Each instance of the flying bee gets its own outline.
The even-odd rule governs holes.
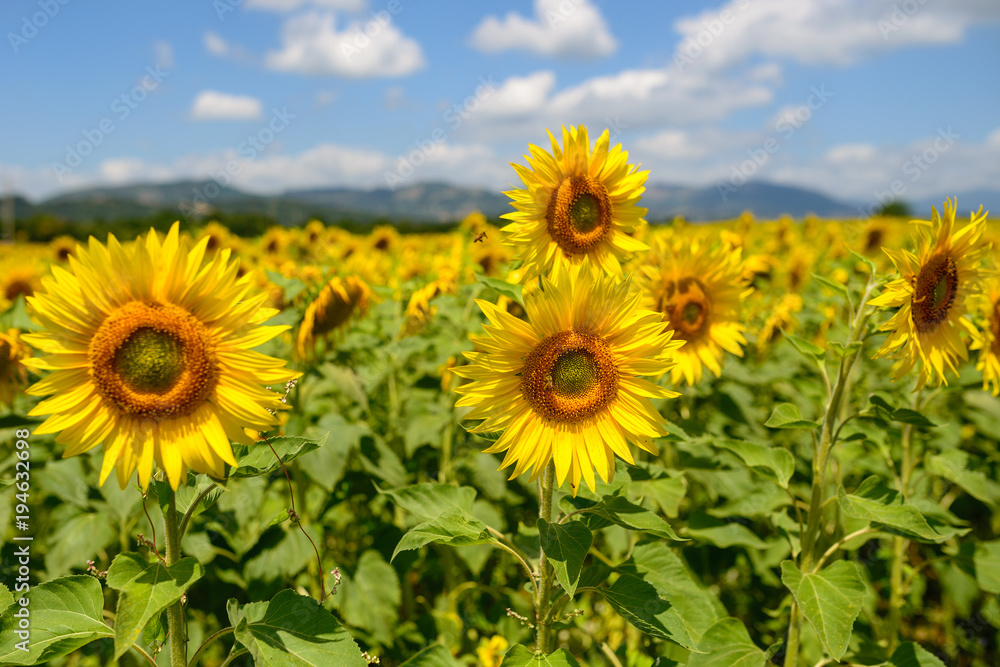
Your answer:
[[[478,233],[475,237],[473,242],[475,243],[480,242],[487,238],[487,234],[485,230],[482,232]]]
[[[546,374],[544,377],[544,385],[543,390],[548,391],[553,390],[554,388],[553,380],[551,374]]]

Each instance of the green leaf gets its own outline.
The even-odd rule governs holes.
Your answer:
[[[281,468],[276,452],[284,464],[320,447],[326,440],[328,434],[317,440],[298,436],[281,436],[270,438],[270,448],[267,442],[261,441],[250,447],[237,443],[232,444],[233,453],[237,461],[237,467],[230,470],[228,477],[232,478],[249,477],[269,474]]]
[[[390,496],[398,506],[424,520],[435,519],[450,510],[457,509],[462,511],[465,516],[471,516],[471,512],[477,493],[475,488],[434,483],[422,483],[395,489],[384,490],[375,486],[380,493]]]
[[[927,468],[929,472],[944,478],[960,487],[972,496],[983,502],[996,507],[1000,506],[1000,484],[987,477],[983,472],[971,470],[971,460],[968,454],[959,450],[952,450],[941,454],[932,456],[928,462]]]
[[[843,343],[835,341],[830,341],[828,344],[831,351],[839,358],[843,358],[852,355],[862,348],[864,342],[860,341],[855,341],[846,345]]]
[[[914,506],[905,502],[901,494],[885,485],[878,476],[871,476],[864,480],[853,494],[847,494],[842,486],[838,491],[838,500],[842,511],[850,517],[865,519],[888,532],[919,541],[932,542],[941,542],[948,538],[931,527],[922,513]]]
[[[874,276],[877,274],[877,270],[876,266],[872,260],[860,254],[853,250],[850,250],[850,255],[860,262],[864,263],[867,267],[869,271],[869,276]]]
[[[647,533],[665,539],[676,541],[686,541],[686,538],[680,538],[666,521],[653,512],[631,502],[621,496],[604,495],[600,502],[586,509],[587,512],[604,520],[618,525],[628,529]]]
[[[825,357],[825,352],[824,348],[820,347],[805,339],[795,336],[783,331],[784,336],[793,346],[801,354],[809,360],[816,362],[821,362]]]
[[[946,667],[945,663],[929,652],[917,644],[909,642],[902,644],[896,649],[888,662],[884,663],[883,667]]]
[[[586,525],[579,521],[570,521],[565,524],[551,523],[539,518],[537,524],[542,549],[553,566],[557,579],[570,598],[575,594],[585,558],[593,542],[593,533]]]
[[[500,667],[580,667],[575,658],[564,649],[560,649],[546,656],[534,652],[520,644],[513,644],[506,653]]]
[[[8,606],[14,602],[13,596],[8,588],[4,585],[0,583],[0,613],[2,613]]]
[[[117,556],[109,568],[107,582],[110,587],[120,591],[115,620],[115,659],[124,654],[132,644],[138,641],[147,623],[181,598],[191,585],[203,576],[205,570],[194,557],[187,557],[168,567],[161,561],[149,563],[137,553],[122,553]]]
[[[811,273],[812,276],[815,280],[850,302],[850,298],[849,291],[846,285],[837,282],[816,273]]]
[[[283,289],[284,297],[283,299],[285,303],[291,303],[306,287],[305,283],[297,278],[290,277],[286,277],[279,273],[268,270],[266,272],[270,281]]]
[[[400,667],[460,667],[460,663],[453,658],[451,654],[444,646],[438,645],[434,645],[424,649],[403,663]]]
[[[802,574],[793,561],[787,560],[781,563],[781,580],[790,590],[803,614],[816,631],[827,652],[838,661],[845,655],[853,629],[853,624],[860,611],[866,588],[857,565],[848,561],[839,561],[817,573]]]
[[[13,429],[28,426],[33,426],[42,423],[45,419],[32,418],[13,414],[0,417],[0,430],[7,429]]]
[[[724,618],[713,625],[705,632],[698,645],[698,650],[704,654],[693,654],[687,663],[688,667],[764,667],[768,661],[768,656],[752,641],[746,628],[740,620],[733,618]]]
[[[666,600],[660,597],[653,585],[641,578],[624,572],[609,588],[599,588],[600,592],[620,616],[645,633],[658,638],[671,640],[690,650],[696,650],[692,629],[678,611]]]
[[[977,543],[967,542],[960,547],[959,553],[955,560],[958,567],[974,578],[978,586],[985,592],[996,595],[1000,595],[1000,540]]]
[[[402,538],[395,548],[392,559],[400,552],[419,548],[430,543],[438,543],[456,546],[466,546],[491,543],[495,541],[489,532],[486,524],[477,519],[466,516],[461,510],[451,509],[432,520],[421,523],[409,530]]]
[[[477,273],[477,280],[481,283],[494,290],[500,294],[513,300],[523,306],[523,300],[522,296],[523,286],[512,284],[500,279],[487,277]]]
[[[719,447],[732,452],[738,456],[747,467],[764,477],[776,483],[783,488],[788,488],[788,483],[794,471],[795,465],[795,459],[791,452],[783,448],[770,446],[743,441],[723,440],[714,444]]]
[[[118,532],[107,515],[100,513],[86,513],[77,515],[60,526],[51,537],[49,550],[45,556],[46,569],[51,576],[59,576],[67,573],[73,568],[85,569],[87,560],[96,558],[98,553],[118,539]]]
[[[869,400],[870,405],[867,411],[860,415],[864,417],[874,417],[889,421],[896,421],[926,428],[932,428],[937,425],[917,411],[907,408],[896,408],[892,406],[883,398],[877,394],[871,396]]]
[[[742,546],[753,549],[765,549],[769,546],[757,535],[744,525],[734,522],[726,522],[710,516],[699,510],[689,518],[687,533],[693,538],[709,542],[721,548],[728,548],[734,546]]]
[[[177,490],[173,491],[168,482],[160,480],[153,480],[153,485],[162,511],[167,511],[169,494],[173,493],[175,497],[176,509],[179,516],[183,516],[197,497],[203,492],[214,484],[218,486],[213,489],[200,501],[198,509],[194,512],[192,516],[199,514],[216,502],[225,489],[206,474],[198,474],[188,471],[184,484],[179,486]]]
[[[235,639],[247,648],[258,666],[289,667],[318,667],[332,665],[347,667],[368,667],[357,645],[339,622],[314,599],[302,596],[286,588],[272,598],[261,617],[255,619],[245,612],[235,627]]]
[[[780,428],[795,429],[802,428],[813,429],[820,426],[819,422],[803,418],[797,406],[790,403],[779,403],[775,408],[768,420],[765,422],[764,426],[772,428]]]
[[[14,614],[23,607],[16,602],[7,608],[0,617],[0,662],[24,665],[44,664],[66,655],[95,640],[113,637],[113,631],[104,622],[102,617],[104,601],[101,585],[97,579],[88,575],[76,575],[51,580],[31,588],[26,594],[30,616],[30,638],[27,651],[20,650],[16,645],[25,639],[17,635],[18,621]]]
[[[369,549],[362,554],[353,575],[345,575],[334,601],[343,616],[351,625],[367,631],[380,644],[391,645],[394,634],[394,628],[399,620],[399,606],[401,602],[401,589],[398,577],[394,568],[388,564],[377,550]]]

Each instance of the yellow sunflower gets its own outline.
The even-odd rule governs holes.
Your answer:
[[[28,369],[23,363],[32,353],[22,341],[20,330],[12,328],[5,333],[0,330],[0,405],[10,405],[15,397],[27,386],[28,376]]]
[[[308,358],[314,355],[317,341],[321,338],[328,344],[329,334],[343,328],[351,318],[364,314],[368,309],[371,296],[371,289],[363,280],[356,276],[339,277],[335,276],[326,283],[306,309],[298,334],[296,348],[299,358]]]
[[[56,441],[67,446],[63,457],[78,455],[102,443],[105,451],[99,480],[102,485],[114,467],[122,489],[137,469],[140,486],[146,489],[155,459],[175,490],[189,468],[221,478],[225,463],[236,465],[229,441],[252,445],[243,428],[266,430],[278,421],[273,413],[283,407],[280,396],[261,385],[282,385],[299,374],[286,368],[284,362],[252,350],[289,327],[257,326],[277,312],[261,307],[267,295],[247,296],[252,277],[236,278],[238,264],[226,249],[203,264],[207,238],[191,249],[175,223],[162,242],[153,231],[125,247],[111,234],[106,247],[92,237],[71,256],[68,271],[56,265],[42,283],[42,290],[28,299],[29,313],[46,331],[21,337],[46,355],[23,361],[31,368],[53,372],[27,390],[31,396],[52,396],[38,404],[29,415],[51,415],[34,433],[58,433]]]
[[[62,263],[67,262],[69,257],[75,250],[79,242],[74,238],[66,235],[62,235],[52,239],[49,243],[50,255],[53,261]]]
[[[524,280],[547,274],[553,269],[580,263],[586,258],[606,272],[618,276],[622,275],[621,262],[631,253],[647,249],[647,245],[629,236],[643,222],[647,209],[638,206],[649,172],[628,164],[628,155],[619,144],[609,149],[609,132],[605,129],[591,150],[586,127],[563,129],[561,147],[550,131],[552,153],[534,145],[529,146],[531,156],[525,156],[530,168],[511,163],[526,187],[506,192],[516,210],[500,217],[513,221],[504,227],[505,243],[513,247],[525,270]]]
[[[946,199],[942,217],[934,207],[932,221],[911,221],[919,226],[920,247],[917,256],[905,250],[884,249],[899,273],[899,278],[887,284],[883,293],[868,302],[874,306],[899,308],[879,330],[890,332],[874,358],[889,356],[897,360],[892,369],[893,380],[897,379],[921,362],[917,384],[917,390],[929,382],[936,385],[946,381],[944,374],[946,369],[957,373],[957,362],[968,358],[966,346],[960,335],[962,318],[966,311],[968,296],[981,292],[983,272],[979,265],[988,246],[983,240],[987,214],[971,214],[969,224],[955,231],[955,203]]]
[[[466,418],[483,420],[472,433],[504,432],[486,452],[506,452],[501,468],[514,464],[511,480],[531,468],[534,480],[553,459],[559,485],[569,476],[573,493],[577,493],[582,478],[594,490],[596,472],[604,480],[613,479],[615,454],[633,464],[628,441],[653,454],[658,453],[652,439],[666,434],[665,421],[648,400],[679,395],[637,376],[662,374],[671,368],[670,358],[680,343],[672,340],[658,313],[640,309],[641,296],[628,282],[594,271],[586,261],[551,277],[542,277],[540,288],[524,294],[528,323],[485,301],[478,302],[492,325],[483,325],[487,335],[475,339],[478,351],[464,353],[472,363],[453,370],[461,377],[473,380],[454,389],[463,396],[455,405],[472,407]]]
[[[994,276],[985,299],[979,299],[979,310],[985,317],[985,325],[981,330],[969,327],[973,336],[973,341],[970,346],[970,350],[978,350],[977,369],[983,373],[983,387],[986,391],[992,386],[992,395],[1000,395],[1000,279]]]
[[[646,306],[660,313],[669,328],[674,330],[674,338],[686,342],[674,355],[675,364],[671,370],[671,383],[678,384],[683,379],[689,386],[700,382],[704,366],[718,377],[726,352],[742,357],[745,327],[741,317],[741,301],[751,294],[743,275],[740,250],[721,245],[712,250],[706,243],[682,238],[670,243],[658,239],[649,265],[643,268]]]

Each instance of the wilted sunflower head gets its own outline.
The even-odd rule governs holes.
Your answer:
[[[915,220],[911,223],[917,226],[918,244],[917,255],[904,250],[884,249],[901,276],[887,285],[883,293],[869,302],[876,306],[899,308],[879,330],[890,332],[874,358],[889,356],[897,360],[892,369],[893,380],[898,379],[921,361],[916,389],[930,382],[934,385],[946,382],[945,371],[957,372],[958,361],[968,359],[966,346],[961,334],[969,297],[981,293],[984,274],[981,262],[989,246],[983,238],[987,216],[981,211],[971,214],[969,223],[959,229],[955,225],[956,202],[945,200],[943,216],[934,207],[931,221]]]
[[[344,328],[352,318],[361,316],[367,311],[372,293],[368,285],[360,277],[351,275],[343,277],[335,276],[326,283],[306,309],[304,317],[299,329],[296,349],[300,358],[309,358],[315,354],[316,343],[322,338],[328,345],[330,335]]]
[[[678,395],[638,376],[660,375],[669,370],[677,347],[659,314],[640,308],[641,295],[630,284],[591,269],[588,260],[550,278],[542,277],[541,288],[524,293],[527,323],[486,301],[478,302],[491,323],[484,326],[487,335],[475,339],[477,351],[465,353],[471,364],[453,369],[457,376],[473,380],[454,389],[463,396],[456,405],[474,408],[465,417],[484,421],[471,430],[476,433],[504,432],[486,452],[507,452],[501,467],[514,466],[511,479],[532,468],[532,480],[553,460],[559,484],[569,477],[573,494],[579,490],[581,478],[594,490],[595,473],[606,481],[613,477],[615,455],[633,464],[628,442],[656,454],[652,439],[666,434],[666,423],[648,399]]]
[[[52,372],[28,389],[28,395],[47,396],[29,415],[51,415],[34,433],[58,433],[56,441],[67,446],[63,456],[75,456],[103,443],[102,485],[113,468],[123,489],[136,469],[141,487],[146,488],[155,460],[176,490],[188,468],[222,478],[225,464],[236,465],[229,441],[253,444],[242,429],[268,430],[276,421],[274,412],[284,407],[280,396],[261,385],[283,384],[297,376],[280,361],[252,350],[289,327],[257,325],[277,312],[262,307],[266,295],[248,297],[251,276],[237,279],[237,264],[226,250],[205,261],[206,239],[191,249],[175,224],[162,242],[153,231],[124,247],[111,235],[106,246],[92,238],[71,257],[68,271],[54,264],[52,276],[43,278],[41,290],[28,299],[29,314],[45,331],[21,337],[46,355],[24,360],[30,368]]]
[[[583,262],[585,258],[605,272],[621,276],[621,263],[629,254],[648,248],[645,244],[632,238],[629,234],[643,223],[647,209],[638,207],[648,173],[628,164],[628,155],[619,144],[611,149],[609,132],[605,129],[591,149],[586,127],[563,128],[561,146],[550,131],[551,153],[535,145],[529,146],[530,156],[525,156],[530,168],[512,164],[526,187],[506,192],[516,210],[501,217],[513,221],[503,228],[506,243],[514,248],[515,257],[524,260],[525,280]]]

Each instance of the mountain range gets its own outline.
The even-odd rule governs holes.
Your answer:
[[[477,209],[491,219],[512,210],[508,197],[498,191],[433,182],[392,189],[365,189],[338,187],[287,191],[279,195],[260,195],[218,185],[212,181],[184,181],[170,183],[91,188],[62,194],[35,203],[19,196],[14,199],[14,217],[49,216],[73,222],[98,220],[107,221],[142,218],[176,210],[178,217],[209,217],[215,212],[230,214],[264,214],[286,225],[297,225],[315,217],[331,223],[348,219],[361,222],[382,219],[450,223]],[[649,209],[647,219],[653,223],[681,216],[692,221],[718,220],[734,217],[751,210],[758,219],[771,219],[786,214],[798,219],[810,213],[823,218],[865,218],[873,203],[834,199],[816,191],[753,180],[738,188],[696,187],[666,184],[648,184],[641,205]],[[981,205],[1000,214],[1000,190],[982,190],[958,193],[959,209],[962,216]],[[931,204],[940,209],[944,196],[908,202],[916,217],[929,218]]]

